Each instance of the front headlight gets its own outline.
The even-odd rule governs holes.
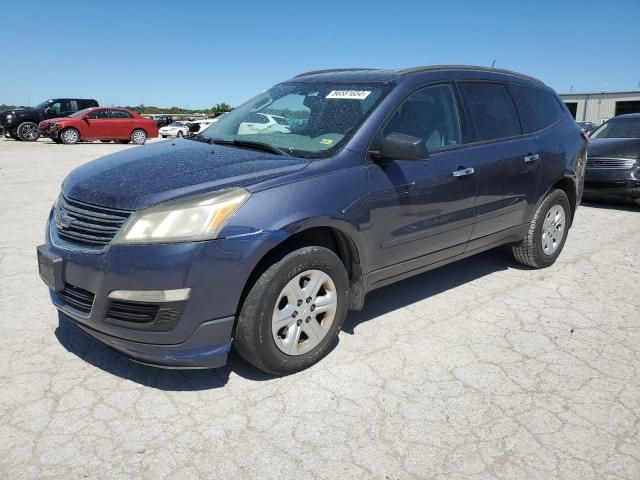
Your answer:
[[[7,114],[5,118],[7,122],[8,122],[12,121],[13,117],[13,115],[11,114]]]
[[[122,244],[138,244],[188,242],[215,239],[227,221],[250,197],[250,193],[242,188],[231,188],[212,193],[152,207],[136,212],[131,220],[115,239],[113,243]]]

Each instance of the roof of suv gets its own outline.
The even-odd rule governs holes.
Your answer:
[[[350,81],[391,81],[401,77],[419,74],[445,72],[472,72],[484,74],[488,76],[509,76],[535,83],[543,84],[543,82],[533,77],[513,71],[479,66],[465,65],[436,65],[432,66],[425,66],[402,69],[381,69],[359,68],[342,68],[322,70],[318,70],[301,73],[293,78],[300,80],[304,79]]]

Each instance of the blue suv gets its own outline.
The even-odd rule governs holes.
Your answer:
[[[534,78],[508,71],[464,66],[444,66],[393,70],[344,69],[307,72],[278,85],[248,101],[199,134],[122,151],[85,164],[70,173],[49,216],[45,244],[38,247],[39,270],[60,316],[73,322],[86,333],[139,362],[170,368],[210,368],[224,365],[232,344],[242,357],[263,371],[285,375],[305,368],[320,360],[333,346],[349,309],[362,309],[366,292],[500,245],[510,245],[517,261],[537,269],[552,265],[561,252],[583,191],[586,143],[576,123],[553,90]]]

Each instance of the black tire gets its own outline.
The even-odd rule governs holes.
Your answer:
[[[161,135],[162,138],[167,138],[167,135]]]
[[[9,137],[13,139],[14,140],[18,141],[22,141],[22,140],[17,134],[11,133],[9,133]]]
[[[146,142],[147,138],[147,135],[145,131],[141,129],[136,129],[131,133],[130,140],[131,142],[137,145],[142,145]]]
[[[556,260],[562,251],[571,225],[572,212],[568,198],[565,192],[559,189],[553,189],[545,198],[538,207],[530,224],[527,235],[523,241],[512,247],[513,254],[516,260],[521,264],[535,268],[545,268],[551,266]],[[542,243],[542,231],[544,223],[552,208],[558,205],[564,209],[565,214],[564,227],[561,238],[556,249],[550,254],[545,253]]]
[[[17,129],[17,134],[19,138],[23,141],[37,141],[40,136],[40,132],[37,123],[27,121],[20,124]]]
[[[105,143],[110,143],[111,141],[112,140],[101,139],[100,142]]]
[[[331,250],[322,247],[312,246],[298,249],[288,254],[268,268],[255,282],[247,295],[240,312],[234,332],[234,348],[245,360],[264,372],[281,375],[293,373],[307,368],[321,360],[334,346],[347,313],[348,293],[349,282],[347,273],[342,262]],[[288,355],[279,349],[275,342],[272,332],[272,314],[275,304],[285,286],[297,275],[311,269],[321,271],[328,275],[335,285],[337,297],[337,307],[333,322],[322,340],[312,349],[300,355]]]
[[[118,140],[116,141],[120,144],[128,144],[132,141],[130,140]]]
[[[76,129],[72,128],[66,128],[60,131],[59,138],[63,144],[77,144],[80,140],[80,134]]]
[[[177,137],[178,138],[182,138],[184,136],[183,132],[179,131],[178,130]]]
[[[52,137],[52,141],[57,144],[61,144],[63,143],[61,139],[57,137],[53,138]]]

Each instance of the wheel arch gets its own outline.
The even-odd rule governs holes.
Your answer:
[[[241,309],[245,299],[251,289],[260,276],[272,265],[293,251],[306,246],[318,246],[326,248],[334,252],[342,262],[346,269],[350,284],[349,301],[349,309],[361,310],[363,304],[365,291],[361,266],[362,258],[362,250],[351,234],[336,225],[322,224],[309,224],[290,231],[288,235],[282,237],[281,241],[263,254],[253,269],[243,289],[238,303],[237,312]]]

